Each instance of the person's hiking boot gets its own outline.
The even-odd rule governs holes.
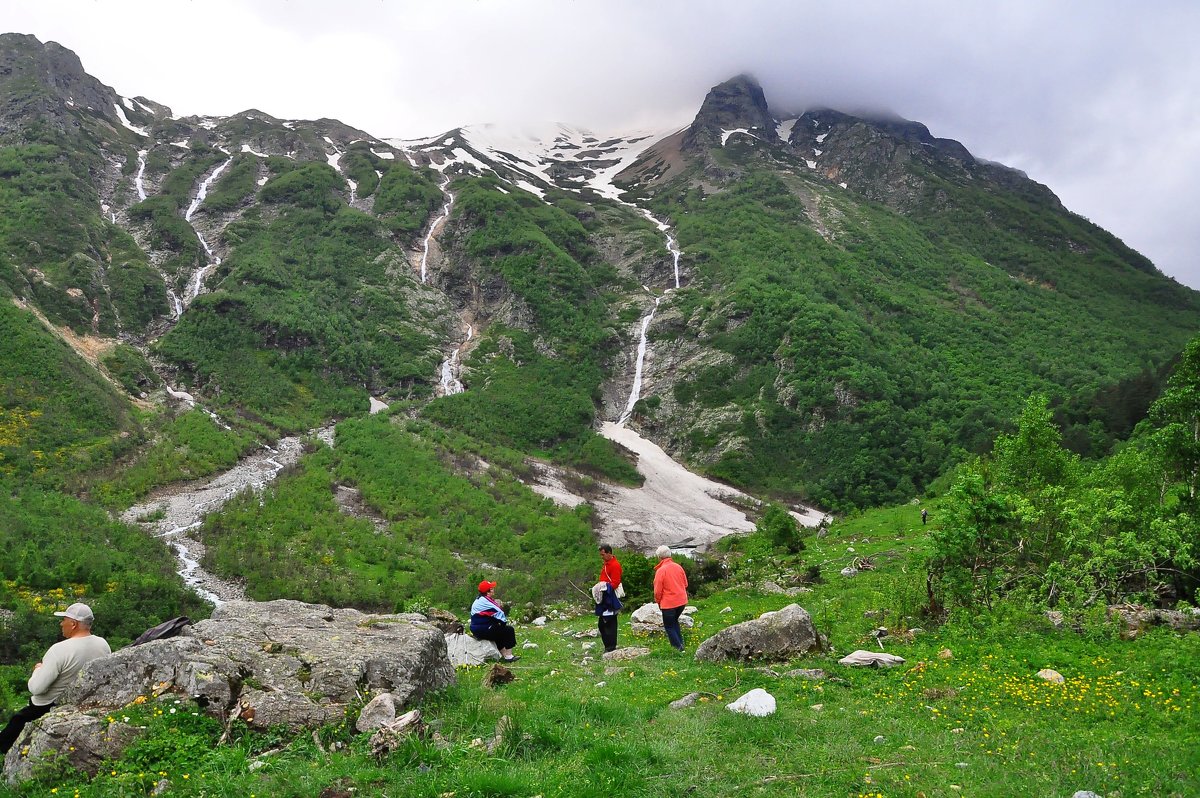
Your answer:
[[[513,655],[506,658],[502,658],[501,662],[510,664],[517,661],[521,658],[520,655]]]

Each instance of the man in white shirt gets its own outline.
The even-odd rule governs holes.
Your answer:
[[[30,704],[16,713],[0,733],[0,756],[7,753],[19,736],[24,726],[48,713],[62,694],[72,683],[83,666],[94,659],[112,653],[108,643],[102,638],[92,634],[93,612],[86,604],[75,603],[62,612],[53,613],[63,618],[60,625],[64,639],[49,648],[42,662],[37,663],[28,682],[31,695]]]

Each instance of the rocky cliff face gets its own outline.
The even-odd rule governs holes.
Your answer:
[[[896,117],[876,116],[855,116],[829,109],[806,110],[793,124],[788,143],[795,154],[813,164],[816,171],[833,183],[845,183],[848,189],[860,193],[869,200],[883,203],[902,213],[910,212],[928,198],[930,178],[934,176],[956,183],[970,183],[1025,193],[1047,203],[1050,207],[1061,209],[1061,204],[1048,188],[1029,179],[1022,172],[975,159],[964,145],[954,140],[934,137],[925,125]]]
[[[87,73],[76,54],[54,42],[41,43],[35,36],[8,33],[0,35],[0,139],[21,140],[21,133],[33,119],[62,131],[75,131],[87,126],[89,120],[102,119],[113,127],[120,124],[114,106],[118,99],[115,91]]]
[[[693,122],[683,138],[683,149],[698,152],[709,146],[720,143],[723,130],[746,129],[761,138],[775,138],[775,122],[770,111],[762,88],[753,77],[743,74],[717,85],[710,90]]]

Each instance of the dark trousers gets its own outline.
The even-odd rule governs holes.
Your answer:
[[[686,606],[679,606],[679,607],[661,610],[663,619],[664,630],[672,646],[681,651],[684,651],[684,643],[681,629],[679,623],[679,619],[683,612]]]
[[[54,703],[40,707],[31,703],[12,716],[8,723],[0,733],[0,757],[11,749],[26,725],[34,720],[42,717],[54,708]]]
[[[504,623],[496,623],[486,629],[477,629],[472,627],[472,635],[478,639],[492,641],[501,649],[513,649],[516,641],[514,628]]]
[[[614,614],[612,615],[602,615],[598,616],[598,623],[599,633],[603,643],[605,651],[612,651],[617,648],[618,626],[618,616]]]

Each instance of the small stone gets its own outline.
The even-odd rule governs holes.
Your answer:
[[[821,702],[810,706],[811,710],[818,712],[822,711],[824,706]]]
[[[885,737],[882,735],[878,735],[874,737],[873,742],[877,744],[883,743],[885,741]]]
[[[727,606],[718,612],[720,613],[718,614],[723,614],[732,612],[732,608],[728,606]]]
[[[526,641],[521,648],[526,649],[535,649],[539,648],[538,644],[532,642]]]
[[[604,653],[602,658],[607,661],[623,661],[630,660],[649,655],[651,649],[644,647],[629,647],[627,648],[621,648],[608,652]]]
[[[964,732],[966,730],[962,727],[958,727],[951,729],[950,732],[956,734],[960,734]]]
[[[670,703],[669,707],[672,709],[681,709],[691,707],[696,703],[700,696],[699,692],[692,692],[677,700]]]
[[[1052,669],[1046,668],[1037,672],[1037,677],[1049,682],[1057,684],[1062,684],[1065,682],[1065,678],[1058,672]]]
[[[763,717],[773,714],[776,710],[776,699],[766,691],[756,687],[726,706],[726,710],[755,717]]]
[[[1075,792],[1071,798],[1101,798],[1103,797],[1094,792],[1089,790],[1081,790]]]
[[[852,566],[848,566],[841,570],[840,574],[845,577],[854,577],[859,573],[858,569]]]
[[[782,674],[786,677],[793,678],[797,678],[814,681],[819,681],[827,678],[826,672],[822,669],[795,669]]]
[[[589,650],[595,647],[595,642],[585,642],[581,644],[581,649],[585,651]]]
[[[969,764],[965,762],[959,762],[955,764],[955,766],[960,769],[965,769],[969,767]]]
[[[873,667],[890,667],[905,663],[905,659],[896,655],[880,652],[872,652],[864,650],[857,650],[839,660],[839,664],[846,666]]]
[[[539,627],[544,627],[547,622],[547,618],[544,616],[540,616],[531,621],[532,625]]]
[[[938,658],[944,660],[951,660],[954,658],[951,650],[947,648],[942,648],[938,653]]]
[[[597,683],[596,683],[595,687],[600,688],[602,688],[606,686],[606,681],[601,681]]]
[[[267,766],[267,761],[257,759],[252,761],[248,764],[247,768],[249,772],[255,772]]]

